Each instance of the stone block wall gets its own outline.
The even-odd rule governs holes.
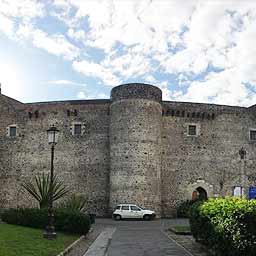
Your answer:
[[[80,104],[80,102],[55,102],[43,104],[25,104],[23,110],[21,119],[15,117],[7,119],[5,123],[1,123],[2,131],[10,124],[17,123],[17,128],[18,136],[14,138],[7,137],[6,134],[2,134],[0,152],[4,152],[1,155],[1,175],[6,177],[0,179],[3,184],[1,194],[3,198],[1,207],[9,207],[28,206],[36,204],[20,186],[23,181],[32,179],[35,175],[43,173],[48,173],[50,169],[50,148],[48,144],[46,131],[53,123],[60,131],[59,141],[55,148],[55,172],[61,180],[71,188],[73,193],[79,193],[85,195],[88,199],[88,211],[96,213],[98,215],[105,215],[108,209],[109,173],[109,101],[89,101],[85,104]],[[81,123],[83,127],[83,135],[72,135],[72,123]],[[10,111],[1,111],[1,119],[5,119],[5,116],[10,116]],[[6,105],[6,101],[2,104]]]
[[[223,106],[203,104],[183,103],[170,103],[164,103],[164,108],[168,110],[163,117],[162,146],[162,216],[171,216],[175,215],[175,207],[181,200],[192,199],[192,193],[198,187],[204,188],[210,197],[215,196],[220,196],[233,195],[233,190],[235,186],[242,186],[248,189],[249,186],[255,184],[256,181],[253,175],[255,172],[255,151],[256,143],[249,140],[249,129],[256,127],[255,118],[254,114],[248,112],[247,108]],[[188,136],[188,124],[197,125],[199,132],[198,136]],[[243,147],[247,152],[245,160],[240,160],[239,150]],[[183,115],[180,114],[184,111]]]
[[[161,179],[161,140],[162,118],[162,107],[160,103],[162,95],[160,90],[153,86],[141,84],[128,84],[119,86],[113,89],[111,97],[112,101],[110,108],[110,160],[111,164],[110,173],[110,207],[112,208],[119,203],[135,203],[150,209],[154,209],[159,217],[161,214]]]

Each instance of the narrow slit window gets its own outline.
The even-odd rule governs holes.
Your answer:
[[[9,136],[12,137],[16,137],[17,135],[17,128],[15,126],[11,126],[10,128],[9,126]]]
[[[82,133],[82,125],[80,124],[75,124],[74,127],[74,135],[81,135]]]
[[[189,125],[188,128],[188,135],[192,136],[196,136],[197,134],[196,125]]]
[[[250,130],[250,140],[255,141],[256,141],[256,130]]]

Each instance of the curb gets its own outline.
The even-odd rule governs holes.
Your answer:
[[[107,255],[107,251],[111,241],[113,235],[116,229],[117,228],[110,227],[106,227],[101,233],[91,245],[83,256],[105,256]]]
[[[192,235],[190,231],[176,231],[175,229],[171,228],[168,229],[168,230],[176,234],[177,235]]]
[[[66,256],[73,248],[74,247],[82,240],[86,237],[83,235],[75,241],[63,251],[56,256]]]
[[[169,235],[167,234],[169,233],[167,233],[162,230],[161,231],[168,239],[172,241],[181,248],[190,256],[194,256],[192,253],[181,244],[179,243],[175,240]]]

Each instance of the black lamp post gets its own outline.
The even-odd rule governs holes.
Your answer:
[[[48,141],[51,146],[51,162],[50,181],[49,193],[48,212],[48,221],[43,237],[49,239],[54,239],[56,238],[56,234],[54,224],[53,204],[53,183],[54,167],[54,163],[53,165],[54,159],[54,148],[57,143],[58,139],[58,135],[59,131],[56,127],[52,126],[47,130],[48,140]]]

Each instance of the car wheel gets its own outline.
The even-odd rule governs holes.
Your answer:
[[[149,215],[144,215],[143,218],[144,220],[149,221],[151,218],[151,216]]]
[[[115,214],[114,219],[118,221],[121,220],[121,216],[120,215],[116,215]]]

